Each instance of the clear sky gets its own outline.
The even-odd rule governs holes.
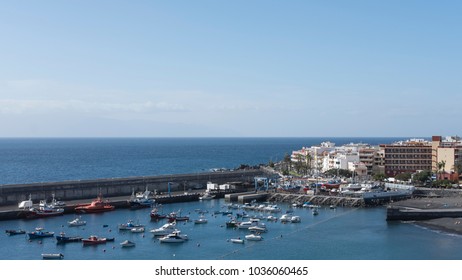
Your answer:
[[[214,0],[154,1],[34,1],[11,0],[0,2],[0,137],[177,137],[202,136],[231,137],[278,136],[282,137],[339,136],[403,136],[460,135],[462,115],[462,1],[372,1],[292,1],[248,0],[218,1]]]

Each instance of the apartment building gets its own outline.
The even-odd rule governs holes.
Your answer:
[[[384,150],[385,168],[385,175],[392,177],[396,176],[398,174],[407,172],[409,173],[413,173],[419,170],[430,170],[432,167],[432,143],[423,139],[411,139],[406,141],[401,141],[390,144],[381,144],[380,147]]]

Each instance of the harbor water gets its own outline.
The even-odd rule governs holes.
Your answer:
[[[183,214],[190,214],[192,220],[198,217],[197,209],[207,210],[205,217],[209,220],[207,224],[179,223],[178,228],[191,239],[181,244],[165,244],[152,237],[148,230],[160,227],[165,221],[150,222],[149,209],[131,210],[125,209],[99,214],[81,215],[88,225],[81,227],[69,228],[66,223],[77,216],[71,215],[33,220],[0,221],[2,253],[0,258],[7,260],[30,260],[41,259],[41,253],[62,253],[66,259],[75,260],[93,259],[98,260],[248,260],[404,260],[458,260],[462,258],[462,240],[460,236],[440,232],[416,226],[412,223],[386,222],[386,211],[385,207],[365,208],[322,208],[315,217],[309,209],[293,208],[289,205],[278,205],[285,211],[290,210],[301,217],[301,223],[266,222],[269,231],[263,234],[263,241],[248,241],[243,244],[228,242],[233,238],[243,238],[249,231],[226,228],[225,224],[229,217],[213,212],[227,209],[224,199],[162,205],[162,211],[167,213],[181,209]],[[359,142],[373,144],[390,143],[404,138],[207,138],[158,139],[143,138],[139,139],[0,139],[0,184],[8,184],[138,176],[202,172],[214,168],[233,168],[242,164],[252,165],[281,160],[285,154],[305,146],[317,145],[324,141],[330,141],[340,145],[352,142]],[[29,241],[26,235],[7,236],[4,232],[8,229],[22,229],[32,232],[37,226],[58,234],[63,231],[69,236],[79,235],[84,238],[94,235],[116,238],[114,242],[96,246],[84,246],[80,243],[57,245],[55,237]],[[132,220],[146,225],[146,233],[119,232],[117,225]],[[121,248],[120,243],[127,239],[137,243],[134,248]],[[260,212],[248,212],[252,215],[260,215]]]
[[[412,224],[399,222],[387,223],[385,219],[385,211],[384,207],[370,208],[321,208],[318,215],[313,215],[310,209],[300,208],[293,208],[289,205],[281,205],[282,211],[291,211],[302,218],[300,223],[287,223],[264,221],[269,231],[262,233],[263,241],[247,241],[243,244],[231,243],[229,239],[238,238],[245,239],[245,235],[251,234],[248,229],[239,229],[227,228],[228,215],[213,214],[217,211],[232,211],[235,216],[238,210],[228,210],[226,202],[222,199],[163,205],[162,211],[169,212],[181,210],[182,214],[190,215],[191,220],[187,222],[178,222],[177,227],[183,233],[188,235],[189,240],[180,244],[162,243],[148,231],[164,224],[166,220],[155,222],[150,220],[150,209],[131,210],[127,209],[99,214],[91,214],[81,215],[82,219],[87,221],[87,225],[80,227],[68,227],[67,222],[76,217],[71,215],[35,220],[1,221],[2,229],[23,229],[29,232],[40,226],[48,231],[54,231],[56,236],[61,232],[65,232],[67,236],[79,236],[86,238],[92,235],[115,238],[114,242],[91,246],[84,246],[80,243],[57,244],[56,238],[48,238],[29,240],[26,235],[0,236],[3,259],[18,260],[41,259],[41,253],[61,253],[69,260],[199,260],[266,260],[381,260],[437,260],[460,259],[462,255],[462,240],[460,236],[447,234],[418,227]],[[146,225],[146,231],[142,233],[134,233],[118,230],[118,224],[125,223],[129,220]],[[195,224],[193,220],[199,218],[198,209],[209,211],[204,215],[208,222],[204,224]],[[122,248],[120,243],[129,239],[137,244],[131,248]],[[247,211],[251,215],[270,215],[257,212]]]

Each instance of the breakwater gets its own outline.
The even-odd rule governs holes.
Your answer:
[[[237,188],[244,187],[248,187],[252,185],[256,176],[264,176],[265,172],[260,169],[252,169],[248,170],[243,170],[219,172],[212,172],[189,174],[181,174],[154,176],[133,177],[127,178],[112,178],[93,180],[86,180],[55,182],[50,182],[27,184],[0,185],[0,206],[17,206],[18,202],[29,199],[29,194],[35,204],[42,200],[50,200],[54,194],[58,200],[66,201],[88,199],[93,199],[99,194],[106,198],[122,196],[129,196],[133,191],[138,192],[143,191],[147,188],[158,193],[175,192],[183,192],[205,188],[208,181],[219,184],[232,183]]]

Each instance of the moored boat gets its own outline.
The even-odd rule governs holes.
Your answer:
[[[151,191],[149,191],[147,187],[146,188],[145,192],[134,194],[134,191],[129,201],[128,202],[130,206],[130,209],[134,209],[147,208],[152,207],[155,202],[155,200],[154,199],[150,197],[151,193]]]
[[[68,222],[69,227],[73,227],[82,226],[86,225],[86,221],[80,219],[80,217],[78,217],[73,220]]]
[[[244,244],[244,239],[236,238],[234,238],[229,240],[233,243]]]
[[[150,230],[154,237],[159,236],[164,236],[173,233],[176,229],[176,223],[169,223],[165,224],[159,228]]]
[[[136,245],[135,242],[133,242],[129,240],[126,240],[120,243],[121,247],[125,248],[130,247],[134,247]]]
[[[43,228],[36,228],[35,231],[29,232],[28,235],[29,239],[34,239],[43,238],[52,237],[54,236],[54,232],[43,231]]]
[[[40,206],[37,208],[31,208],[25,211],[24,215],[26,219],[42,218],[49,217],[60,216],[64,214],[64,209],[62,208],[51,208],[47,206]]]
[[[103,201],[102,197],[100,194],[98,197],[89,204],[82,204],[75,207],[75,211],[78,213],[99,213],[104,212],[111,211],[115,209],[116,208],[107,201]]]
[[[10,236],[15,235],[24,234],[27,232],[24,230],[18,229],[20,230],[5,230],[5,233]]]
[[[159,238],[159,241],[162,243],[181,243],[187,241],[188,239],[187,235],[181,234],[181,232],[177,230],[175,230],[175,231],[163,237]]]
[[[100,238],[96,236],[93,235],[86,239],[82,239],[83,245],[93,245],[104,244],[108,241],[107,240],[106,238]]]
[[[143,230],[145,226],[141,224],[136,224],[131,220],[130,219],[127,223],[121,224],[118,225],[118,229],[121,230],[130,230],[139,228],[143,228]]]
[[[62,244],[74,242],[81,242],[81,241],[83,238],[79,236],[66,236],[64,232],[63,232],[59,234],[61,235],[56,236],[57,242],[58,244]]]
[[[42,255],[41,253],[42,259],[63,259],[64,257],[64,255],[60,253],[43,253]]]
[[[261,235],[255,234],[249,234],[251,235],[246,235],[245,238],[246,240],[253,241],[259,241],[263,240],[263,237]]]
[[[204,224],[208,222],[208,220],[204,217],[206,216],[201,215],[199,218],[194,220],[194,224]]]

